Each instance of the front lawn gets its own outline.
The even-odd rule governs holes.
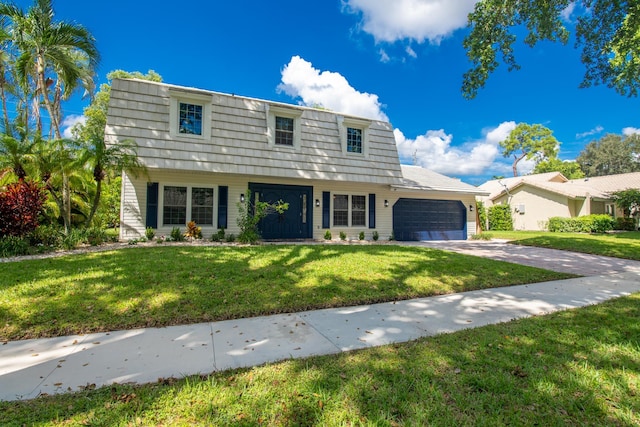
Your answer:
[[[164,379],[146,386],[116,385],[96,390],[19,402],[0,402],[3,426],[37,425],[42,426],[90,425],[127,426],[134,425],[223,426],[343,426],[347,425],[414,426],[432,425],[437,426],[640,426],[640,293],[597,305],[399,344],[335,355],[296,360],[180,380]]]
[[[0,275],[0,341],[177,324],[184,324],[321,308],[353,305],[406,299],[495,287],[561,279],[574,276],[534,268],[426,248],[389,245],[338,245],[226,247],[222,246],[161,246],[144,248],[135,248],[1,264]]]
[[[625,232],[601,234],[539,232],[519,231],[509,232],[491,231],[487,233],[495,238],[509,239],[511,243],[524,245],[566,250],[599,255],[636,260],[640,260],[640,232]]]

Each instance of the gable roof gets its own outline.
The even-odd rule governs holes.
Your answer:
[[[494,200],[504,194],[526,185],[555,193],[574,199],[590,197],[605,200],[610,199],[610,193],[616,191],[632,188],[640,189],[640,172],[579,179],[567,180],[559,171],[541,174],[529,175],[518,177],[487,181],[479,187],[490,192],[489,199]]]
[[[445,192],[462,194],[483,195],[488,195],[489,193],[469,184],[465,183],[458,179],[452,178],[418,166],[405,165],[401,165],[402,177],[402,185],[392,185],[392,188],[407,190],[412,190],[436,192]]]

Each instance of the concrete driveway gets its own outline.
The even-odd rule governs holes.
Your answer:
[[[482,257],[546,269],[553,271],[576,274],[583,276],[598,276],[626,272],[633,272],[640,273],[640,261],[627,260],[623,259],[558,250],[511,244],[504,240],[483,241],[479,240],[468,240],[466,241],[432,241],[416,242],[417,245]]]

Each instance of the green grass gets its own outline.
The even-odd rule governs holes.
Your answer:
[[[175,324],[184,324],[321,308],[380,302],[559,279],[573,276],[534,268],[425,248],[384,245],[361,246],[313,245],[309,246],[200,247],[166,246],[126,249],[3,264],[0,270],[0,341]]]
[[[494,238],[509,239],[512,243],[516,244],[549,248],[574,251],[579,252],[635,260],[640,260],[640,232],[625,232],[605,234],[561,233],[518,231],[511,232],[492,231],[488,233]]]
[[[39,398],[33,401],[0,403],[3,425],[65,425],[126,426],[130,425],[329,426],[355,425],[388,426],[408,425],[461,426],[539,425],[550,426],[640,426],[640,293],[598,305],[394,345],[336,355],[297,360],[179,380],[167,379],[145,386],[118,385],[80,393]]]

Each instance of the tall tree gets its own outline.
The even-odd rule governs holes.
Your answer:
[[[553,135],[552,131],[544,126],[539,124],[534,124],[520,123],[511,131],[506,139],[500,142],[504,157],[509,157],[513,156],[514,160],[512,167],[514,177],[518,176],[518,172],[517,167],[518,163],[524,159],[530,160],[534,160],[538,163],[544,160],[555,158],[557,157],[559,143]]]
[[[557,158],[553,158],[541,161],[537,164],[532,172],[533,174],[552,172],[559,172],[569,179],[576,179],[583,178],[585,175],[576,161],[563,161]]]
[[[91,85],[94,71],[99,61],[99,55],[94,38],[89,31],[80,25],[73,23],[55,21],[51,0],[34,0],[34,4],[26,11],[12,4],[0,3],[0,16],[9,20],[8,30],[17,56],[15,67],[23,84],[31,83],[35,85],[37,99],[43,103],[50,117],[53,136],[57,139],[61,139],[60,122],[60,102],[70,96],[79,85]]]
[[[578,18],[575,26],[576,46],[582,46],[581,60],[586,69],[581,87],[604,84],[623,95],[637,96],[640,85],[640,1],[595,0],[479,0],[468,19],[470,31],[463,43],[473,67],[464,75],[462,91],[464,96],[469,99],[475,97],[479,89],[484,87],[489,76],[499,66],[498,53],[510,71],[519,68],[513,48],[517,33],[522,29],[526,29],[525,43],[531,47],[544,40],[566,44],[571,36],[562,14],[570,9]]]
[[[636,172],[640,171],[640,160],[638,156],[640,152],[640,135],[636,134],[624,137],[616,134],[607,134],[597,141],[592,141],[587,145],[576,159],[585,173],[588,177],[600,176],[625,173]]]

